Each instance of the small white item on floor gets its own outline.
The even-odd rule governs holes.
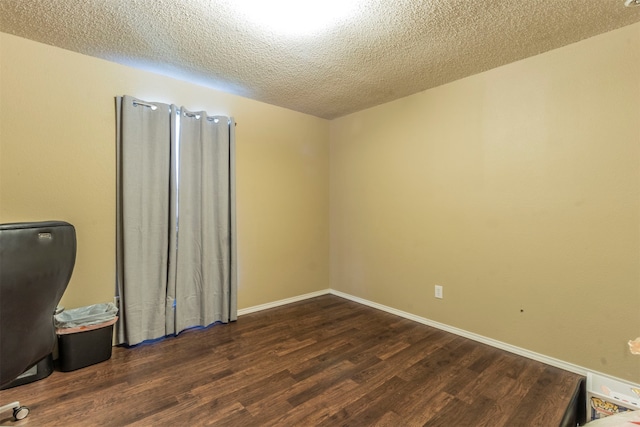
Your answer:
[[[585,425],[588,427],[640,427],[640,411],[626,411],[600,419],[589,422]]]

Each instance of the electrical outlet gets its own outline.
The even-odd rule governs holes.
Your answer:
[[[443,286],[439,285],[435,285],[435,298],[442,299],[443,297]]]

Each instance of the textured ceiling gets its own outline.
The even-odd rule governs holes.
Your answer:
[[[640,21],[640,7],[624,7],[624,0],[475,0],[360,0],[352,17],[314,34],[290,35],[255,25],[233,7],[234,0],[0,0],[0,31],[89,55],[145,69],[324,118],[333,118],[386,102]]]

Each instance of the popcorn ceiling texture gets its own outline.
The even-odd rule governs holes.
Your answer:
[[[0,4],[0,31],[100,58],[153,71],[217,89],[324,118],[331,119],[380,104],[640,21],[640,8],[625,8],[622,0],[497,0],[475,1],[447,0],[363,0],[353,19],[310,36],[288,36],[254,26],[231,8],[232,0],[2,0]]]

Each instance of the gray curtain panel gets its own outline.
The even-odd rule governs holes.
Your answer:
[[[235,277],[232,264],[232,242],[236,233],[232,233],[231,212],[232,200],[231,171],[231,139],[229,118],[219,116],[210,117],[204,112],[190,112],[182,107],[180,121],[178,175],[178,215],[175,287],[171,283],[174,278],[169,277],[169,289],[175,288],[175,312],[176,332],[194,326],[204,326],[218,321],[227,322],[236,318],[235,301]]]
[[[119,99],[118,152],[118,291],[120,296],[121,316],[118,328],[118,341],[129,345],[179,332],[193,326],[206,326],[215,322],[229,322],[237,319],[237,271],[235,205],[235,124],[231,118],[220,116],[210,117],[204,112],[193,113],[173,105],[143,102],[127,96]],[[155,113],[163,118],[151,125]]]
[[[118,178],[117,187],[117,276],[120,316],[117,329],[118,342],[132,344],[165,335],[165,311],[167,280],[169,225],[171,148],[170,143],[171,128],[170,123],[170,105],[157,103],[138,103],[135,98],[127,96],[117,99],[118,116],[117,149]]]

